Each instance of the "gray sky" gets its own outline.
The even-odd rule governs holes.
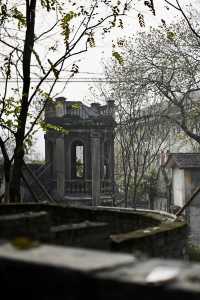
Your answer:
[[[167,10],[162,0],[154,0],[154,3],[156,12],[156,16],[153,16],[146,6],[145,8],[142,0],[140,5],[137,4],[137,10],[132,11],[128,13],[128,17],[124,21],[124,29],[122,30],[118,29],[113,31],[111,35],[106,37],[104,40],[100,39],[96,41],[96,47],[91,49],[86,53],[85,52],[82,56],[76,57],[75,62],[79,65],[79,69],[80,73],[76,77],[74,81],[69,83],[66,88],[62,93],[62,97],[63,96],[70,100],[78,101],[82,101],[86,103],[86,104],[90,102],[91,96],[90,92],[90,88],[93,84],[92,82],[88,82],[88,78],[99,78],[103,77],[103,66],[102,61],[104,60],[111,59],[112,55],[112,40],[120,37],[124,38],[129,37],[133,34],[137,33],[137,31],[141,31],[138,21],[137,16],[138,12],[142,12],[144,14],[146,26],[144,30],[148,30],[150,26],[157,26],[161,24],[161,19],[165,20],[167,24],[174,21],[178,20],[180,16],[176,10],[172,8]],[[39,132],[37,136],[37,141],[34,148],[36,152],[39,152],[44,159],[44,144],[43,133]],[[200,0],[193,0],[191,5],[195,8],[200,11]],[[186,0],[179,0],[180,4],[184,7],[190,1]]]

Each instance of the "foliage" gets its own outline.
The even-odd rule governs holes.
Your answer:
[[[134,97],[137,93],[141,93],[147,98],[146,105],[160,112],[161,122],[167,125],[170,121],[174,128],[180,128],[185,135],[200,143],[199,125],[200,107],[198,99],[200,90],[200,71],[199,48],[199,38],[192,33],[185,20],[182,20],[175,24],[167,26],[165,22],[159,28],[150,30],[150,32],[143,32],[128,42],[123,54],[124,58],[124,65],[119,68],[115,65],[114,68],[116,73],[115,80],[123,82],[123,90],[130,91]]]
[[[48,103],[52,101],[54,88],[60,76],[71,64],[71,72],[65,83],[64,88],[70,78],[79,72],[79,66],[73,61],[73,57],[82,54],[88,50],[88,46],[95,47],[96,43],[95,39],[101,33],[105,34],[111,32],[112,28],[119,22],[120,28],[123,28],[122,18],[130,7],[125,0],[119,1],[114,5],[111,1],[99,0],[82,1],[40,0],[31,0],[21,3],[21,1],[15,0],[12,1],[0,0],[0,22],[1,26],[0,39],[1,48],[0,53],[1,66],[0,71],[4,81],[1,85],[0,106],[0,129],[1,127],[0,145],[4,158],[4,169],[6,176],[6,182],[8,193],[6,196],[8,200],[12,198],[12,201],[19,201],[20,195],[20,186],[21,172],[24,155],[28,150],[32,144],[32,139],[35,132],[35,128],[39,125],[45,130],[55,130],[60,133],[66,134],[68,130],[58,126],[53,126],[42,121],[43,113]],[[8,141],[12,141],[11,151],[8,151]],[[13,164],[12,174],[10,171],[11,164]],[[56,39],[55,43],[52,39],[52,35]],[[48,20],[44,25],[43,20]],[[73,108],[78,110],[78,105]],[[8,88],[12,83],[12,89]]]
[[[117,105],[117,110],[118,126],[117,130],[118,150],[119,151],[118,158],[121,162],[121,170],[123,170],[124,186],[127,195],[131,191],[133,195],[141,192],[143,185],[150,190],[155,188],[156,179],[153,175],[148,183],[144,181],[148,176],[149,169],[154,165],[159,150],[169,146],[165,142],[169,133],[172,133],[172,139],[171,144],[174,144],[175,135],[185,143],[187,139],[200,143],[200,134],[199,119],[200,107],[199,103],[200,81],[199,37],[191,31],[187,21],[184,19],[176,23],[169,25],[163,20],[161,26],[157,28],[151,28],[150,31],[142,32],[127,41],[126,45],[123,52],[123,66],[116,63],[106,67],[106,73],[111,83],[110,92]],[[140,18],[141,26],[143,26],[143,20],[141,15]],[[181,134],[177,134],[178,129],[181,130]],[[196,19],[193,14],[193,21]]]
[[[123,58],[118,52],[114,51],[113,50],[112,55],[116,60],[117,60],[120,65],[122,65],[124,61]]]
[[[48,123],[44,121],[41,121],[40,124],[41,128],[45,131],[44,132],[50,131],[48,130],[52,130],[62,134],[68,134],[69,132],[70,131],[66,129],[61,126],[57,125],[55,125]]]
[[[70,22],[73,18],[77,16],[77,14],[75,12],[71,11],[69,13],[65,14],[61,20],[61,22],[62,34],[64,37],[64,41],[67,49],[69,46],[68,41],[70,34]]]

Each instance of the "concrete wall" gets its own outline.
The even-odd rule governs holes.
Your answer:
[[[19,237],[27,237],[32,239],[41,240],[45,239],[49,237],[50,229],[50,220],[49,215],[47,212],[43,211],[38,212],[34,212],[28,211],[30,212],[24,212],[9,214],[4,214],[0,216],[0,239],[13,239]]]
[[[185,203],[185,185],[184,170],[180,169],[173,169],[172,177],[173,193],[173,201],[174,205],[182,207]]]
[[[189,208],[189,213],[190,241],[193,243],[191,244],[195,244],[199,245],[200,243],[200,194],[198,194],[193,200],[190,205]],[[191,177],[191,182],[190,191],[190,195],[200,184],[200,170],[191,169],[190,171]]]

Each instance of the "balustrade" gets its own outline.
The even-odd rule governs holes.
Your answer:
[[[92,180],[88,180],[72,179],[74,180],[69,180],[65,181],[65,190],[66,194],[76,194],[80,193],[80,194],[84,193],[87,194],[91,194],[92,190]],[[100,186],[101,193],[105,194],[109,194],[113,192],[113,186],[111,180],[102,180],[101,183],[101,188]]]

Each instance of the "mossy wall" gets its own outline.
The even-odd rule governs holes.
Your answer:
[[[7,222],[9,228],[15,228],[17,236],[20,234],[20,227],[23,234],[30,234],[28,228],[36,228],[39,237],[41,236],[40,231],[44,232],[45,227],[46,235],[43,234],[42,240],[49,243],[107,250],[122,252],[133,253],[139,251],[147,255],[157,257],[183,257],[185,253],[187,237],[187,228],[185,222],[180,219],[176,221],[172,215],[158,213],[151,211],[138,211],[122,209],[108,208],[98,207],[76,208],[59,205],[37,204],[8,204],[10,205],[0,204],[0,238],[6,238],[5,234],[6,230],[6,222],[1,221],[5,219],[4,215],[12,215],[21,214],[21,221],[16,221],[16,217]],[[41,218],[33,216],[35,214],[44,210],[48,216]],[[33,218],[29,217],[28,219],[23,216],[24,212],[32,212]],[[39,225],[35,226],[36,220],[39,220]],[[75,223],[75,227],[69,225]],[[4,230],[4,235],[1,234]]]

